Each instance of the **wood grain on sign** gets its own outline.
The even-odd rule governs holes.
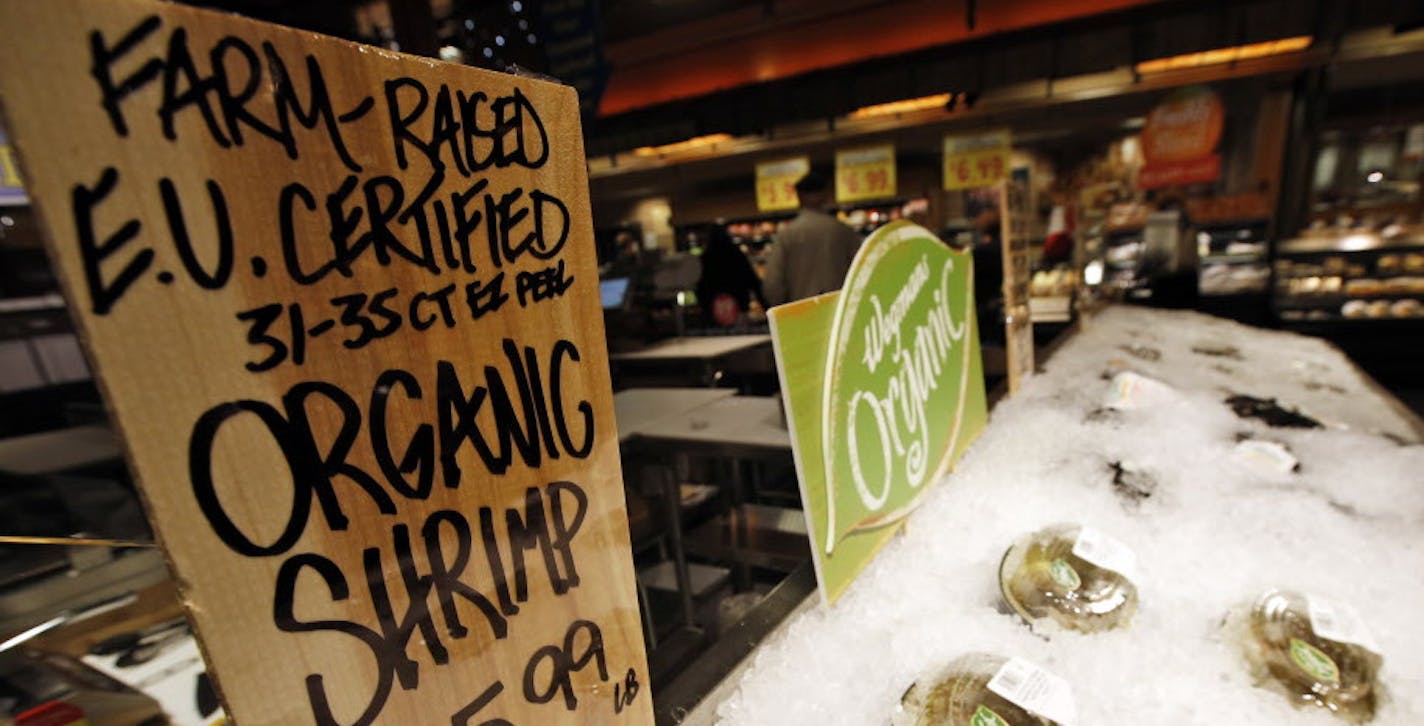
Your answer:
[[[1029,257],[1027,186],[1008,179],[999,185],[999,196],[1001,243],[1008,379],[1009,393],[1015,393],[1033,373],[1035,368],[1032,322],[1029,300],[1029,283],[1031,262]]]
[[[0,0],[0,26],[13,30],[0,49],[0,98],[58,270],[148,507],[232,717],[243,726],[309,724],[651,723],[597,281],[577,96],[570,88],[416,58],[178,5],[135,0]]]

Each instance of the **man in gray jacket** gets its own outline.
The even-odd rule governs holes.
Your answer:
[[[797,182],[796,189],[801,207],[797,216],[775,236],[768,254],[763,283],[766,297],[771,304],[781,304],[840,289],[853,258],[861,243],[861,237],[852,229],[825,212],[832,198],[826,178],[812,171]]]

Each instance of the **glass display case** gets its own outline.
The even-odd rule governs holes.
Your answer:
[[[1318,230],[1282,243],[1277,253],[1274,305],[1283,322],[1326,322],[1424,318],[1424,228],[1395,227],[1378,232],[1363,230]]]

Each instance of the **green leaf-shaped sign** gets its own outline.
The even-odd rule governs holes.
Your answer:
[[[833,603],[894,532],[924,493],[940,479],[984,426],[987,415],[974,309],[972,255],[951,249],[922,227],[898,221],[870,235],[853,261],[843,290],[772,309],[769,315],[817,574],[825,600]]]
[[[967,397],[960,394],[969,382],[972,356],[978,358],[972,321],[973,295],[971,255],[952,251],[923,228],[903,221],[880,229],[853,263],[837,305],[827,357],[822,413],[824,422],[822,448],[830,513],[823,546],[829,554],[848,533],[896,523],[911,511],[928,486],[949,471],[964,427]]]

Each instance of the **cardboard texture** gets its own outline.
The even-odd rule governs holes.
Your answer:
[[[0,49],[0,97],[26,182],[47,229],[49,249],[147,505],[229,712],[241,726],[312,724],[652,723],[602,324],[576,93],[566,87],[417,58],[189,7],[136,0],[0,0],[0,26],[10,30]]]
[[[927,491],[940,482],[987,422],[986,399],[974,307],[972,254],[950,249],[922,227],[898,221],[873,232],[853,261],[843,290],[771,309],[769,318],[815,565],[824,601],[833,604],[899,528]]]

